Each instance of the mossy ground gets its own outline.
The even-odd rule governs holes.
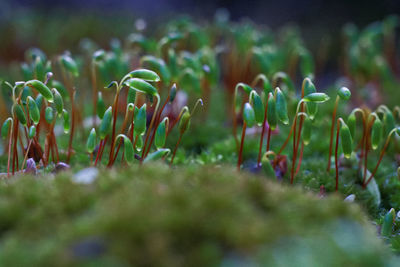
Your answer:
[[[0,187],[0,266],[11,266],[118,266],[232,266],[268,264],[276,266],[300,263],[304,266],[341,266],[346,263],[355,266],[380,266],[393,263],[389,249],[376,237],[375,230],[357,205],[345,203],[337,195],[321,199],[298,188],[279,185],[264,178],[245,173],[239,174],[229,167],[209,165],[205,167],[173,168],[159,164],[103,171],[91,185],[75,184],[71,179],[72,173],[65,172],[55,176],[20,176],[2,180]]]

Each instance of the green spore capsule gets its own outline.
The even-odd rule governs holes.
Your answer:
[[[271,130],[275,130],[275,129],[277,125],[277,118],[276,105],[275,100],[272,94],[273,93],[269,93],[268,100],[268,108],[267,119],[269,127],[271,127]]]
[[[19,104],[15,104],[13,107],[13,113],[17,118],[19,122],[25,126],[27,123],[27,122],[24,112],[22,108]]]
[[[136,95],[137,91],[131,87],[130,86],[128,90],[127,103],[130,104],[130,103],[134,104],[136,99]]]
[[[86,148],[89,153],[93,153],[94,150],[96,146],[96,139],[97,137],[95,128],[92,128],[88,137],[86,145]]]
[[[116,141],[119,138],[123,138],[124,146],[124,154],[125,158],[128,163],[129,164],[133,163],[135,158],[134,155],[135,155],[134,150],[132,143],[128,137],[125,135],[121,134],[116,137]],[[141,137],[137,138],[140,139],[141,139]]]
[[[125,82],[125,86],[126,85],[135,90],[140,92],[145,93],[149,95],[153,95],[153,96],[157,94],[157,89],[149,83],[141,79],[135,78],[131,78]]]
[[[265,112],[264,105],[263,105],[261,97],[253,90],[252,96],[254,112],[255,114],[255,119],[258,125],[261,126],[264,121],[264,114]]]
[[[75,60],[71,58],[71,57],[67,55],[63,55],[61,58],[61,62],[64,68],[68,71],[74,76],[77,77],[79,74],[78,66]]]
[[[385,237],[390,237],[393,233],[393,226],[396,216],[395,211],[392,207],[387,214],[384,217],[381,230],[381,235]]]
[[[183,133],[189,128],[190,124],[190,119],[191,117],[189,111],[187,111],[182,114],[181,119],[178,126],[180,133]]]
[[[314,93],[316,93],[316,89],[315,86],[309,78],[305,78],[303,82],[304,90],[304,95],[308,95]],[[309,115],[311,120],[313,120],[318,110],[318,108],[317,103],[309,102],[307,104],[306,102],[307,111],[308,115]]]
[[[144,69],[139,69],[137,70],[131,71],[128,75],[132,78],[136,78],[141,79],[146,81],[155,82],[159,82],[160,80],[160,79],[159,75],[155,72],[150,70]]]
[[[110,106],[105,112],[99,127],[99,135],[101,140],[103,140],[107,135],[111,128],[112,116],[112,109]]]
[[[42,108],[43,100],[43,96],[40,94],[38,94],[35,100],[37,106],[40,111]]]
[[[371,135],[371,146],[373,150],[377,149],[382,138],[383,133],[383,129],[381,120],[377,117],[376,118],[372,126]]]
[[[278,118],[282,123],[287,124],[289,123],[289,121],[287,109],[287,105],[285,97],[281,90],[278,88],[275,89],[275,94],[276,100],[275,98],[276,104],[276,109]]]
[[[98,98],[97,102],[96,107],[97,116],[101,119],[103,119],[104,114],[106,110],[106,107],[104,101],[102,97],[102,93],[100,91],[98,94]]]
[[[247,125],[248,127],[252,127],[255,123],[255,113],[253,108],[249,103],[245,103],[243,113],[243,117],[244,121]]]
[[[146,104],[144,104],[138,111],[134,119],[134,126],[135,124],[134,130],[135,136],[139,135],[143,135],[145,133],[146,129],[147,116],[146,111]]]
[[[62,113],[63,115],[63,125],[64,133],[68,133],[70,129],[70,117],[68,112],[67,112],[64,108]]]
[[[30,96],[28,96],[26,101],[27,101],[29,111],[29,115],[31,119],[34,123],[34,124],[38,124],[40,120],[40,111],[37,105],[35,100]]]
[[[137,135],[136,138],[136,142],[135,147],[138,152],[140,152],[142,150],[144,142],[143,143],[143,139],[142,135]]]
[[[157,72],[161,78],[161,79],[165,85],[169,84],[171,79],[171,74],[166,64],[162,59],[154,57],[155,56],[145,56],[141,58],[141,61],[142,65],[147,65],[151,69]]]
[[[356,121],[356,117],[354,112],[353,112],[348,116],[347,123],[348,127],[350,131],[352,137],[355,138]]]
[[[154,142],[157,149],[161,149],[162,148],[165,146],[166,136],[166,130],[169,119],[167,117],[163,119],[163,120],[158,126],[156,131],[155,136]]]
[[[169,100],[171,104],[174,100],[176,96],[177,91],[177,87],[175,83],[174,83],[171,88],[170,91],[170,98]]]
[[[7,138],[8,135],[10,131],[10,127],[12,127],[13,121],[13,119],[9,117],[9,118],[6,119],[3,124],[1,130],[1,135],[3,139]]]
[[[341,87],[338,92],[339,93],[337,93],[341,100],[349,100],[351,96],[351,92],[348,88],[344,87]]]
[[[145,163],[162,159],[170,153],[170,149],[165,148],[161,148],[156,151],[151,153],[144,159],[143,163]]]
[[[347,125],[343,122],[342,121],[340,131],[340,135],[343,153],[346,158],[350,158],[351,157],[352,149],[352,139],[350,131]]]
[[[305,119],[304,118],[303,128],[302,137],[304,145],[308,145],[310,143],[311,137],[312,122],[311,120],[307,115]]]
[[[59,116],[61,116],[62,113],[64,108],[64,104],[63,99],[61,95],[58,91],[58,90],[54,88],[52,89],[54,97],[54,102],[56,110]]]
[[[32,139],[36,134],[36,126],[34,125],[32,125],[29,129],[28,135],[29,139]]]
[[[329,97],[328,95],[324,93],[316,92],[317,93],[312,93],[308,95],[303,98],[305,102],[322,103],[327,101],[328,99],[329,101]]]
[[[268,178],[272,178],[274,179],[276,178],[276,174],[274,169],[268,157],[268,155],[269,154],[265,153],[262,158],[262,169],[264,173]]]
[[[26,81],[25,85],[35,89],[49,102],[53,103],[53,95],[51,91],[45,84],[40,81],[36,80],[31,80],[27,82]]]
[[[50,85],[51,83],[51,87],[58,89],[57,90],[61,95],[64,99],[68,99],[69,98],[69,94],[68,91],[64,85],[59,81],[55,80],[51,80]]]
[[[51,124],[54,118],[53,112],[53,108],[49,106],[47,108],[46,106],[45,113],[45,119],[47,123]]]

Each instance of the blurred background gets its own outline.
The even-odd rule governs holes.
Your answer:
[[[210,0],[195,1],[163,0],[142,1],[130,0],[0,0],[0,64],[11,61],[22,59],[24,51],[31,46],[37,46],[49,53],[59,53],[68,48],[76,47],[83,37],[88,37],[107,47],[110,38],[115,37],[121,38],[133,30],[136,19],[141,18],[145,19],[150,28],[156,28],[157,23],[174,16],[189,14],[200,20],[211,20],[217,10],[223,8],[228,11],[231,20],[238,21],[248,18],[255,22],[264,24],[273,29],[292,23],[296,24],[301,27],[302,34],[309,46],[313,49],[313,43],[327,35],[332,37],[339,33],[342,26],[347,22],[352,21],[360,28],[373,21],[381,19],[390,14],[398,14],[400,10],[400,3],[395,0],[347,1],[327,0],[306,0],[302,1],[294,0],[268,1],[262,0],[235,1],[221,0],[216,1]]]

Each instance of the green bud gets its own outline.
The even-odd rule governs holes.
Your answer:
[[[70,128],[70,117],[68,112],[67,112],[64,108],[62,113],[63,115],[63,123],[64,133],[68,133]]]
[[[383,129],[381,120],[377,117],[376,118],[372,126],[371,135],[371,146],[373,150],[377,149],[382,138],[383,133]]]
[[[304,145],[308,145],[310,143],[311,137],[312,122],[310,118],[307,115],[306,118],[304,120],[303,126],[303,130],[302,137]]]
[[[162,119],[164,120],[158,125],[155,135],[155,137],[154,142],[157,149],[160,149],[164,147],[166,139],[166,130],[167,124],[169,120],[167,116],[166,118]]]
[[[146,111],[146,104],[144,104],[138,111],[134,119],[134,123],[135,127],[134,128],[135,136],[139,135],[143,135],[145,133],[146,129],[147,116]]]
[[[350,131],[352,137],[355,138],[356,119],[356,117],[353,111],[349,116],[347,120],[347,124]]]
[[[170,83],[171,75],[169,70],[163,59],[157,58],[153,56],[145,56],[141,58],[141,61],[142,65],[147,65],[152,70],[158,73],[161,78],[161,79],[165,85],[169,84]]]
[[[236,89],[237,88],[241,87],[245,93],[249,95],[253,89],[247,84],[243,83],[239,83],[236,85]]]
[[[265,153],[262,158],[262,169],[265,175],[269,178],[276,178],[276,174],[270,161],[267,153]]]
[[[149,154],[144,160],[143,163],[145,163],[162,159],[163,158],[170,153],[170,149],[165,148],[161,148],[154,152]]]
[[[27,82],[26,81],[25,85],[35,89],[48,101],[51,102],[53,102],[53,95],[51,91],[45,84],[40,81],[36,80],[31,80]]]
[[[57,90],[61,95],[64,99],[68,99],[69,98],[69,94],[65,86],[60,82],[56,80],[51,80],[51,87],[56,88]]]
[[[158,74],[153,71],[145,69],[140,69],[129,72],[129,76],[132,78],[136,78],[147,81],[154,82],[159,82],[160,80],[160,78]]]
[[[153,95],[153,96],[157,94],[157,89],[149,83],[143,80],[136,78],[131,78],[125,82],[125,85],[137,91],[151,95]]]
[[[277,118],[276,105],[275,100],[272,94],[273,93],[269,93],[268,106],[267,120],[269,125],[270,128],[271,126],[271,130],[274,130],[276,128],[277,124]]]
[[[136,99],[136,95],[137,91],[131,87],[129,87],[128,92],[127,101],[128,105],[130,103],[134,104]]]
[[[276,105],[276,109],[278,117],[279,120],[283,122],[281,123],[288,124],[289,122],[289,121],[287,109],[287,105],[285,97],[281,90],[278,88],[275,89]]]
[[[40,111],[42,108],[43,100],[43,96],[40,94],[38,94],[35,100],[37,106]]]
[[[64,108],[64,106],[63,99],[61,95],[58,91],[58,90],[54,88],[52,89],[54,97],[54,102],[56,110],[59,116],[61,116],[62,112]]]
[[[102,49],[98,50],[93,53],[92,59],[97,62],[98,62],[104,59],[106,54],[104,50]]]
[[[61,55],[61,62],[64,68],[71,73],[72,73],[73,76],[77,77],[79,74],[78,66],[76,62],[71,57],[67,55],[63,55],[62,57]]]
[[[176,84],[174,83],[171,88],[170,91],[170,100],[169,100],[171,104],[173,102],[176,96],[177,90]]]
[[[303,98],[305,102],[309,102],[320,103],[327,102],[325,101],[329,100],[329,96],[327,94],[323,93],[315,92],[317,93],[312,93],[308,95],[307,95]]]
[[[9,118],[6,119],[2,126],[1,131],[1,135],[3,139],[7,138],[8,135],[10,130],[10,126],[11,128],[13,124],[13,119],[9,117]]]
[[[349,100],[351,96],[351,92],[348,88],[344,87],[341,87],[338,92],[339,93],[337,93],[340,98],[340,99],[345,100]]]
[[[187,111],[182,114],[181,119],[178,126],[179,126],[180,133],[183,133],[189,128],[190,124],[190,119],[191,117],[189,111]]]
[[[385,216],[383,220],[381,231],[381,235],[385,237],[390,237],[393,233],[393,227],[396,216],[395,211],[392,207],[387,214]]]
[[[121,134],[116,137],[116,141],[119,138],[123,138],[124,142],[124,152],[125,158],[128,163],[129,164],[133,163],[135,158],[134,155],[135,155],[134,150],[132,143],[128,137],[122,134]],[[137,139],[141,139],[140,137]]]
[[[89,135],[86,145],[87,150],[89,153],[93,153],[94,150],[96,146],[96,132],[95,128],[92,128]]]
[[[13,113],[17,118],[21,124],[26,125],[27,123],[27,121],[24,113],[22,108],[19,104],[15,104],[13,107]]]
[[[47,108],[46,106],[45,113],[45,117],[46,123],[47,121],[50,125],[51,124],[54,118],[53,111],[53,110],[49,105]]]
[[[249,103],[245,103],[243,113],[243,117],[244,121],[247,125],[248,127],[252,127],[255,123],[255,113],[253,108]]]
[[[142,135],[138,135],[137,137],[135,146],[136,150],[140,152],[142,149],[144,144]]]
[[[255,116],[255,119],[258,125],[261,126],[264,121],[264,117],[265,109],[260,96],[253,90],[252,98]]]
[[[36,134],[36,127],[33,125],[31,125],[30,129],[29,127],[29,131],[28,135],[29,139],[32,139]]]
[[[106,110],[106,107],[104,101],[102,97],[102,93],[100,92],[98,92],[98,98],[97,102],[96,109],[97,114],[100,119],[103,119],[104,114]]]
[[[317,92],[315,86],[309,78],[305,78],[303,84],[304,82],[304,94],[307,95]],[[318,110],[318,108],[317,103],[309,102],[307,104],[306,102],[307,112],[309,115],[311,120],[313,120]]]
[[[32,121],[36,124],[38,124],[40,120],[40,111],[34,99],[30,96],[27,97],[27,102],[29,111],[29,115]]]
[[[346,158],[350,158],[351,157],[352,149],[352,139],[350,131],[347,125],[343,122],[342,121],[340,131],[340,135],[343,153]]]
[[[112,115],[112,109],[110,106],[105,112],[99,127],[99,135],[101,140],[103,140],[111,129]]]

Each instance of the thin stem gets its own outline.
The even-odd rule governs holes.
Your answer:
[[[109,162],[107,166],[111,166],[110,165],[113,159],[113,155],[115,146],[116,124],[118,107],[119,91],[120,93],[119,87],[117,87],[117,90],[112,109],[113,115],[112,136],[111,134],[111,143],[110,147],[111,147],[109,155]]]
[[[101,150],[104,140],[103,138],[100,142],[98,149],[96,155],[97,153],[95,161],[94,166],[96,166],[100,156]]]
[[[259,151],[257,164],[258,168],[261,164],[262,152],[263,141],[265,132],[265,127],[267,120],[268,110],[268,106],[269,94],[266,101],[266,104],[264,114],[264,119],[262,127],[262,129],[260,137]],[[270,129],[270,127],[268,124],[268,128]],[[269,150],[267,147],[267,151]]]
[[[9,140],[8,149],[8,153],[7,170],[7,177],[11,176],[10,175],[10,161],[11,157],[12,143],[12,138],[13,130],[12,130],[14,126],[13,124],[12,127],[10,127],[9,131],[8,135],[9,133]],[[14,119],[13,121],[15,121]]]
[[[242,160],[243,147],[244,143],[245,134],[247,126],[246,122],[244,122],[243,125],[242,133],[241,137],[241,141],[240,146],[238,159],[237,166],[237,170],[240,171],[240,168]]]
[[[176,154],[177,150],[182,138],[184,132],[180,132],[180,134],[177,142],[175,146],[173,154],[171,160],[170,165],[172,165]]]
[[[330,142],[329,146],[328,159],[327,172],[329,172],[330,171],[331,161],[332,148],[333,142],[334,127],[335,123],[336,115],[337,111],[337,107],[340,99],[338,95],[336,98],[336,99],[332,115],[331,129],[330,132]]]
[[[32,138],[29,142],[28,147],[27,145],[27,150],[26,150],[23,162],[21,166],[21,169],[20,170],[22,171],[27,160],[29,150],[33,140]]]
[[[366,187],[375,175],[381,162],[386,151],[392,136],[397,130],[396,128],[390,131],[392,132],[389,133],[384,145],[380,153],[379,159],[374,169],[370,175],[367,181],[363,184],[363,188],[365,189]]]
[[[338,148],[339,140],[340,124],[341,122],[340,117],[337,121],[336,141],[335,152],[335,163],[336,179],[335,190],[337,193],[338,189],[339,178],[338,169]]]
[[[72,146],[73,138],[75,130],[75,108],[75,91],[73,88],[71,94],[70,92],[71,104],[71,129],[69,139],[68,151],[67,158],[67,163],[69,163],[71,156],[72,150]]]
[[[160,98],[158,94],[156,95],[157,101],[156,106],[153,112],[152,118],[148,129],[146,135],[145,141],[143,146],[142,157],[142,161],[144,160],[145,152],[146,152],[146,148],[149,136],[150,136],[152,128],[154,124],[155,119],[157,116],[158,109],[160,102]]]
[[[304,147],[304,142],[302,142],[301,145],[300,155],[299,158],[296,170],[295,175],[296,176],[300,170],[300,169],[302,162]]]
[[[170,94],[168,94],[168,96],[165,102],[161,108],[158,113],[158,115],[156,119],[155,125],[158,125],[160,121],[161,116],[164,109],[170,98]],[[145,158],[147,156],[150,150],[154,140],[156,131],[157,128],[155,127],[153,131],[152,137],[148,146],[147,151],[145,154]]]

